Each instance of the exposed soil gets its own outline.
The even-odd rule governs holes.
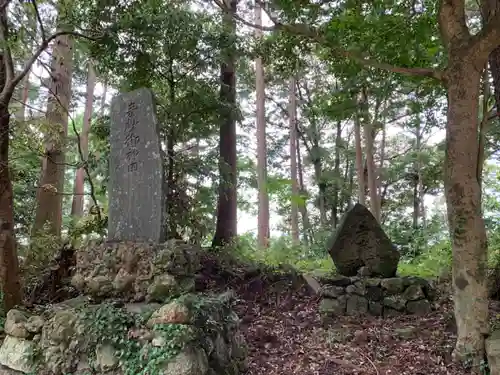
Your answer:
[[[206,258],[206,276],[211,273],[210,282],[212,287],[231,287],[236,290],[240,299],[236,306],[249,347],[249,375],[301,374],[306,375],[445,375],[466,374],[470,372],[451,363],[451,353],[455,340],[454,327],[449,299],[443,296],[437,305],[439,309],[425,317],[407,316],[389,319],[344,317],[333,322],[327,327],[323,327],[318,312],[318,300],[296,274],[285,273],[280,275],[267,270],[245,269],[234,264],[222,266],[214,259]],[[414,336],[402,338],[398,329],[414,327]]]

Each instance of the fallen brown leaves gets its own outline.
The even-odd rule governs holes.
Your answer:
[[[204,289],[223,290],[229,287],[237,291],[239,298],[236,308],[238,314],[242,319],[242,328],[249,346],[249,362],[248,375],[459,375],[470,373],[452,363],[451,354],[455,340],[450,301],[446,298],[439,301],[437,310],[425,317],[408,316],[386,319],[347,317],[339,318],[326,328],[322,325],[318,312],[318,298],[309,291],[304,282],[298,284],[296,275],[273,274],[264,269],[246,269],[237,263],[221,264],[217,257],[207,257],[204,262]],[[410,338],[403,338],[397,333],[400,328],[415,327],[415,334]]]
[[[451,361],[451,353],[455,337],[453,333],[447,330],[449,313],[447,304],[441,305],[439,310],[426,317],[407,316],[389,319],[377,319],[346,317],[340,318],[326,328],[322,326],[318,312],[318,300],[304,288],[295,291],[291,287],[286,289],[269,287],[262,295],[241,293],[242,297],[237,307],[238,312],[243,322],[242,326],[250,348],[248,374],[257,375],[300,374],[305,375],[450,375],[466,374],[466,370],[456,367]],[[394,330],[409,326],[416,327],[416,337],[401,339]],[[336,334],[339,329],[346,334],[340,341]]]

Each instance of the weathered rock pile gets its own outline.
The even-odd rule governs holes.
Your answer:
[[[187,245],[173,242],[164,245],[108,244],[79,251],[74,284],[91,294],[33,311],[12,310],[8,312],[4,330],[7,337],[0,348],[0,374],[75,375],[101,374],[118,375],[160,374],[165,375],[194,375],[237,374],[245,370],[247,352],[245,340],[239,329],[239,319],[232,309],[234,298],[232,291],[212,296],[184,292],[193,288],[195,273],[199,265],[197,250]]]
[[[149,302],[162,302],[167,298],[180,295],[194,290],[196,273],[200,270],[200,250],[193,246],[180,241],[171,240],[160,244],[125,242],[110,242],[99,244],[92,244],[76,251],[77,258],[75,274],[72,279],[72,285],[81,292],[96,298],[111,297],[138,302],[145,300]]]
[[[337,276],[322,280],[322,285],[318,292],[322,299],[320,306],[320,312],[325,322],[336,316],[347,315],[367,315],[388,317],[406,314],[424,315],[432,311],[431,301],[435,299],[435,288],[426,279],[410,276],[404,277],[381,278],[357,276],[351,277]]]

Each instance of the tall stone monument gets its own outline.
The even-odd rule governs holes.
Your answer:
[[[134,91],[118,95],[113,100],[111,104],[110,160],[109,216],[108,221],[108,241],[142,241],[159,243],[165,240],[165,220],[166,212],[164,170],[159,131],[156,116],[156,109],[153,93],[148,89],[142,88]]]

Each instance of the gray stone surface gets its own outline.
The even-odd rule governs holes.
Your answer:
[[[142,88],[131,92],[122,94],[114,98],[111,105],[111,120],[110,143],[111,150],[110,165],[109,210],[108,229],[108,240],[123,241],[127,240],[132,241],[162,242],[165,238],[165,214],[166,210],[163,160],[153,94],[149,89]]]
[[[360,268],[364,266],[368,268],[361,272],[384,277],[393,277],[396,273],[398,263],[400,255],[399,253],[372,214],[366,207],[360,204],[357,204],[344,215],[336,231],[328,243],[328,250],[334,262],[338,272],[343,275],[350,276],[355,276]]]
[[[361,315],[365,315],[368,311],[368,300],[365,298],[361,296],[355,295],[350,295],[348,298],[346,308],[346,315],[354,316]]]

